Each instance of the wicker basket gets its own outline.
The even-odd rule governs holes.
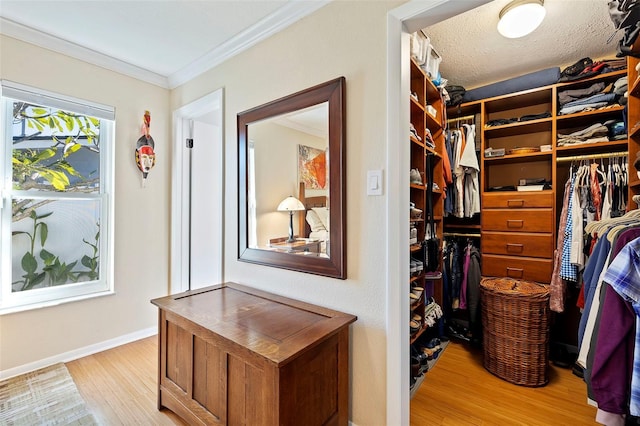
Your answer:
[[[508,278],[482,278],[481,283],[482,317],[483,328],[484,366],[488,371],[505,380],[515,384],[527,386],[542,386],[548,382],[547,371],[549,347],[549,293],[548,286],[528,281],[521,281]]]

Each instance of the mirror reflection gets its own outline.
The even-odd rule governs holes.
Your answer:
[[[238,260],[346,280],[346,259],[345,126],[345,77],[339,77],[239,113],[237,117],[238,145]]]
[[[252,123],[248,127],[249,142],[247,155],[248,247],[308,256],[329,257],[330,252],[329,187],[329,155],[328,151],[329,109],[328,101],[311,107]]]

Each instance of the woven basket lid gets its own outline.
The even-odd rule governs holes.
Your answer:
[[[543,295],[547,295],[549,292],[548,285],[543,284],[531,281],[520,280],[504,277],[502,278],[486,277],[481,279],[481,287],[494,292],[508,294]]]

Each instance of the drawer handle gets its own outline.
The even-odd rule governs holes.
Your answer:
[[[522,253],[523,251],[524,246],[523,244],[519,244],[507,243],[506,246],[507,253],[508,252]]]
[[[522,228],[524,224],[524,221],[522,220],[507,220],[507,227],[510,228]]]
[[[522,278],[523,276],[523,269],[519,268],[513,268],[507,267],[507,276],[511,278]]]
[[[507,200],[507,206],[510,207],[523,207],[524,205],[524,200],[522,199],[515,199],[511,200]]]

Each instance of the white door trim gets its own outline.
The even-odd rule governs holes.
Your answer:
[[[406,188],[398,191],[388,191],[387,202],[387,274],[386,278],[387,294],[387,340],[386,397],[387,403],[386,424],[409,425],[409,358],[409,330],[407,316],[409,309],[409,234],[407,224],[409,220],[409,150],[397,150],[398,141],[409,141],[408,125],[410,118],[408,97],[409,91],[409,34],[489,2],[491,0],[441,0],[426,2],[422,0],[413,0],[390,11],[387,16],[387,136],[386,143],[387,161],[386,188]]]
[[[188,290],[189,278],[189,249],[190,245],[189,232],[189,220],[190,216],[189,205],[189,179],[190,173],[188,152],[185,147],[185,136],[189,131],[183,124],[184,120],[194,119],[209,113],[217,115],[216,124],[220,131],[219,140],[223,142],[223,89],[221,88],[209,94],[174,111],[172,117],[174,141],[173,145],[171,215],[171,250],[170,295]],[[224,172],[223,151],[219,157],[219,164],[211,164],[219,170],[220,182],[224,180]],[[220,231],[220,235],[223,235],[223,214],[215,225]],[[223,213],[224,199],[223,192],[221,190],[218,204]],[[223,239],[218,242],[220,248],[219,252],[222,253]],[[220,266],[222,267],[224,261],[220,258]],[[222,142],[219,149],[223,149]]]

